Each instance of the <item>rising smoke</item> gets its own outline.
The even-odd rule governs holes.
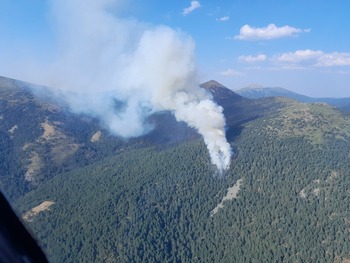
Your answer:
[[[164,26],[152,26],[144,24],[133,19],[125,19],[117,15],[120,1],[106,0],[51,0],[51,6],[55,24],[58,31],[59,49],[56,61],[46,69],[46,75],[45,84],[58,88],[64,91],[72,90],[79,95],[65,97],[74,112],[82,112],[91,114],[99,118],[109,129],[114,134],[125,137],[135,137],[143,134],[151,129],[144,122],[145,118],[154,112],[167,110],[172,112],[178,121],[184,121],[191,127],[195,128],[203,137],[209,151],[212,163],[222,172],[230,166],[231,148],[225,137],[225,121],[222,108],[213,102],[210,94],[198,86],[194,52],[194,43],[190,37],[183,32]],[[121,111],[115,112],[115,100],[123,102],[123,107]]]

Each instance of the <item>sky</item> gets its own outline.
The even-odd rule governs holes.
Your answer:
[[[219,0],[215,1],[203,0],[198,1],[176,0],[118,0],[118,7],[112,6],[110,11],[112,15],[156,26],[163,25],[182,32],[192,38],[195,44],[195,55],[199,81],[203,82],[213,79],[234,90],[253,85],[260,85],[266,87],[282,87],[311,97],[350,97],[350,0]],[[58,30],[50,11],[50,0],[0,0],[0,75],[29,81],[33,81],[26,72],[31,72],[37,63],[45,64],[54,60],[60,47],[57,35]]]

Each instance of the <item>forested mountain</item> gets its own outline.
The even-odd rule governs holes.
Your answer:
[[[350,112],[350,98],[316,98],[303,95],[299,94],[283,88],[277,87],[270,87],[252,86],[237,90],[236,93],[246,98],[254,99],[270,97],[285,97],[289,98],[294,99],[300,102],[324,102],[330,104],[339,108],[347,112]]]
[[[3,189],[8,189],[8,197],[12,200],[36,187],[38,183],[45,181],[56,175],[97,161],[129,148],[152,146],[163,147],[199,137],[197,133],[182,122],[178,123],[170,112],[162,112],[152,115],[147,121],[154,129],[142,137],[125,140],[112,136],[100,124],[98,120],[86,115],[76,115],[71,113],[67,105],[60,100],[56,99],[49,88],[11,79],[0,77],[0,128],[1,154],[2,161],[0,168],[1,184]],[[218,94],[214,96],[223,106],[227,112],[229,127],[238,125],[247,119],[260,116],[269,108],[268,103],[260,103],[258,107],[251,107],[256,103],[242,98],[226,88],[222,88],[225,96]],[[232,93],[234,98],[239,100],[232,100]]]
[[[350,118],[326,103],[301,103],[285,98],[268,98],[253,100],[243,98],[213,80],[202,84],[223,108],[227,123],[227,137],[235,152],[230,169],[221,176],[215,176],[206,147],[201,137],[183,123],[177,123],[171,113],[164,112],[150,117],[156,129],[142,137],[126,141],[110,135],[92,117],[72,115],[64,106],[46,98],[36,96],[27,88],[28,84],[8,79],[1,79],[0,84],[1,188],[11,200],[16,210],[36,236],[52,262],[347,262],[350,258],[350,192]]]
[[[313,98],[293,92],[289,90],[279,87],[265,87],[257,85],[253,85],[234,91],[238,94],[246,98],[255,99],[269,97],[286,97],[294,99],[298,101],[305,102],[310,102],[314,99]]]
[[[0,77],[0,136],[1,146],[0,182],[1,188],[6,189],[7,196],[12,200],[36,187],[39,183],[47,180],[55,175],[81,167],[130,148],[139,147],[150,145],[160,147],[198,137],[197,133],[184,123],[177,123],[172,114],[167,112],[158,113],[148,119],[149,124],[158,127],[141,138],[125,140],[112,136],[100,124],[98,120],[86,115],[78,115],[72,114],[64,103],[58,102],[47,88],[16,80]],[[166,132],[171,129],[172,133]]]

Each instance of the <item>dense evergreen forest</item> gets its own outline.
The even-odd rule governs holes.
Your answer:
[[[218,103],[223,106],[227,121],[227,136],[234,152],[230,169],[220,176],[212,165],[204,141],[183,123],[176,123],[170,113],[162,113],[149,119],[157,128],[142,138],[123,140],[109,135],[97,121],[87,116],[76,116],[51,103],[44,103],[26,89],[13,89],[13,82],[0,83],[0,144],[0,188],[12,202],[14,208],[34,234],[52,262],[306,262],[345,262],[350,259],[350,117],[326,104],[305,104],[282,98],[272,98],[253,101],[242,98],[221,86],[208,86]],[[237,181],[241,182],[236,198],[222,202],[228,191]],[[212,210],[222,203],[222,207],[213,215]],[[29,169],[32,177],[28,178]]]
[[[46,200],[51,200],[56,203],[47,211],[39,214],[30,224],[53,262],[337,262],[344,258],[350,258],[349,221],[350,217],[349,198],[350,145],[340,140],[316,146],[301,138],[276,139],[263,133],[257,134],[254,129],[261,129],[260,122],[252,123],[235,138],[237,156],[228,172],[222,176],[214,176],[204,144],[199,140],[162,150],[151,148],[129,151],[102,161],[98,164],[54,178],[18,200],[17,205],[24,212]],[[226,201],[218,213],[211,217],[210,213],[226,193],[226,189],[234,184],[241,177],[243,182],[237,199]]]

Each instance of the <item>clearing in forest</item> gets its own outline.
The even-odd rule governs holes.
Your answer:
[[[243,179],[239,179],[236,183],[236,184],[229,188],[228,189],[226,196],[224,196],[221,202],[211,211],[210,216],[213,217],[219,210],[219,209],[224,207],[224,202],[230,200],[237,198],[238,193],[240,189],[241,185],[243,181]]]
[[[32,222],[35,216],[44,211],[49,210],[50,206],[51,206],[56,203],[52,201],[44,201],[39,205],[33,208],[29,211],[22,215],[22,217],[25,221]]]

